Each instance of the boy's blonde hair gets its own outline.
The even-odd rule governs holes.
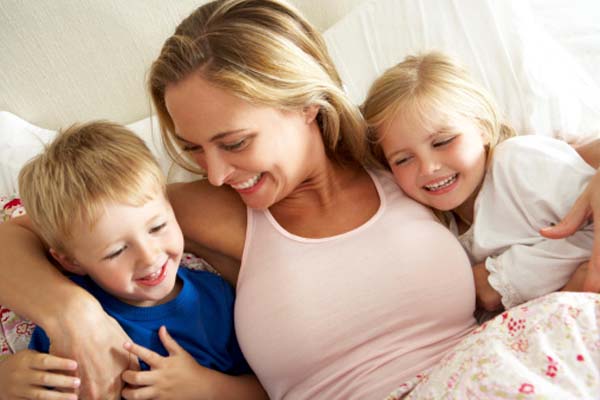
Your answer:
[[[366,138],[366,125],[358,107],[351,102],[342,89],[341,80],[329,55],[322,35],[294,8],[282,0],[215,0],[200,7],[179,24],[174,34],[166,40],[159,56],[153,64],[150,72],[148,86],[160,123],[163,140],[170,156],[184,168],[197,173],[204,173],[199,166],[183,155],[175,137],[174,124],[165,105],[164,97],[166,88],[179,82],[193,73],[198,73],[210,83],[226,90],[247,101],[284,110],[300,110],[311,105],[319,106],[318,121],[329,157],[340,162],[363,162],[369,154]]]
[[[372,84],[362,108],[363,112],[372,136],[372,150],[377,160],[383,165],[388,166],[379,142],[381,138],[377,133],[385,130],[394,117],[405,115],[416,115],[425,121],[427,112],[433,110],[450,115],[460,115],[476,121],[482,129],[485,139],[489,144],[488,155],[498,143],[507,138],[515,135],[514,129],[502,122],[496,105],[492,98],[479,84],[475,82],[469,73],[453,59],[439,52],[432,52],[418,56],[409,56],[402,62],[390,68]]]
[[[27,213],[43,239],[55,250],[68,254],[65,242],[71,238],[71,226],[82,223],[93,225],[101,215],[107,202],[116,202],[140,206],[160,193],[165,193],[166,182],[163,174],[156,160],[141,138],[121,125],[103,121],[74,125],[63,131],[45,148],[44,152],[29,161],[21,170],[19,176],[19,190]]]

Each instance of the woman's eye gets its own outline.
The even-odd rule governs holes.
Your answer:
[[[227,144],[225,143],[222,144],[222,148],[228,151],[233,151],[240,150],[246,146],[248,141],[246,137],[236,142]]]
[[[150,229],[150,233],[155,233],[160,231],[164,228],[166,227],[167,223],[165,222],[161,224],[154,227]]]
[[[454,137],[452,137],[438,141],[433,143],[433,147],[438,147],[446,145],[452,142],[456,137],[455,135]]]
[[[185,152],[197,152],[202,151],[202,146],[189,143],[188,144],[184,144],[181,149]]]

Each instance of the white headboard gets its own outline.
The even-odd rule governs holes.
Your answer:
[[[145,75],[151,63],[158,53],[162,44],[182,18],[208,0],[62,0],[40,1],[2,0],[0,4],[0,111],[8,111],[38,126],[54,129],[79,121],[104,118],[123,123],[131,123],[149,115],[150,108],[145,89]],[[300,8],[310,20],[323,30],[335,22],[362,0],[294,0],[293,4]]]

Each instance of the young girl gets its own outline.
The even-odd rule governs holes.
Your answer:
[[[430,53],[422,56],[412,56],[387,71],[373,84],[363,107],[366,119],[376,136],[375,150],[380,161],[389,166],[398,184],[410,197],[440,212],[440,216],[459,237],[473,262],[478,302],[487,310],[512,307],[537,297],[563,288],[580,265],[590,258],[593,239],[592,227],[588,224],[567,239],[549,240],[539,234],[540,229],[559,222],[596,171],[583,160],[573,148],[563,141],[541,136],[514,136],[514,130],[499,121],[499,114],[492,100],[464,69],[448,57],[438,53]],[[587,265],[583,264],[566,289],[581,290]]]

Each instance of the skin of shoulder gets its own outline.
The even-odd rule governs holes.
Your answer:
[[[206,180],[190,182],[170,184],[167,189],[168,196],[173,207],[177,220],[180,225],[186,241],[186,247],[190,250],[206,249],[210,252],[214,252],[239,261],[242,255],[245,240],[246,220],[246,207],[239,196],[234,190],[227,187],[214,187]],[[217,264],[215,268],[219,269]]]

